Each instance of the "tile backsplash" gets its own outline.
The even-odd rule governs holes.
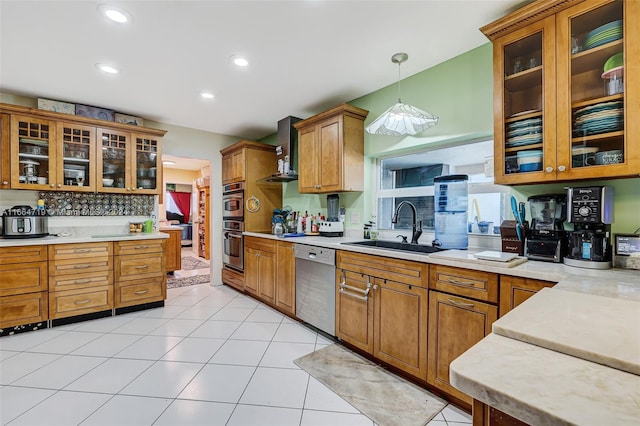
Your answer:
[[[44,200],[45,207],[49,215],[54,216],[147,216],[153,214],[155,209],[155,195],[115,194],[90,193],[70,192],[58,192],[40,191],[38,197]]]

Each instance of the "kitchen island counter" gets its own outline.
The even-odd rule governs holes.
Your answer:
[[[4,238],[0,239],[0,247],[11,247],[41,245],[62,244],[75,243],[86,243],[106,241],[122,241],[160,239],[166,239],[170,236],[162,232],[144,233],[111,233],[101,232],[94,235],[78,235],[60,236],[52,235],[40,238]]]

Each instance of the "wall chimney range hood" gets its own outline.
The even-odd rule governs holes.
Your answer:
[[[268,182],[290,182],[298,179],[297,168],[297,160],[298,132],[292,124],[302,120],[300,118],[289,116],[278,121],[278,126],[277,139],[278,143],[276,148],[277,160],[284,160],[288,154],[289,159],[290,169],[296,171],[286,174],[274,174],[261,180]]]

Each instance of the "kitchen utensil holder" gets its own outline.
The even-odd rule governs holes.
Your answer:
[[[519,225],[517,221],[513,220],[504,220],[500,226],[500,231],[502,243],[502,252],[515,253],[523,257],[524,253],[524,246],[525,238],[529,230],[529,225],[526,220],[523,225]],[[518,233],[517,228],[520,227],[521,235],[521,239],[518,239]]]

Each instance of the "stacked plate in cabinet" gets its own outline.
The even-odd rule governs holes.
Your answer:
[[[515,121],[507,124],[506,129],[506,147],[509,148],[524,146],[540,143],[542,142],[542,120],[541,116],[536,118],[531,118]]]
[[[610,102],[602,102],[578,109],[573,114],[574,123],[573,132],[573,137],[587,136],[617,131],[622,130],[624,125],[624,116],[623,101],[612,101]]]
[[[585,50],[593,48],[622,38],[623,34],[623,24],[622,20],[617,20],[601,26],[588,33],[585,39],[584,46]]]

